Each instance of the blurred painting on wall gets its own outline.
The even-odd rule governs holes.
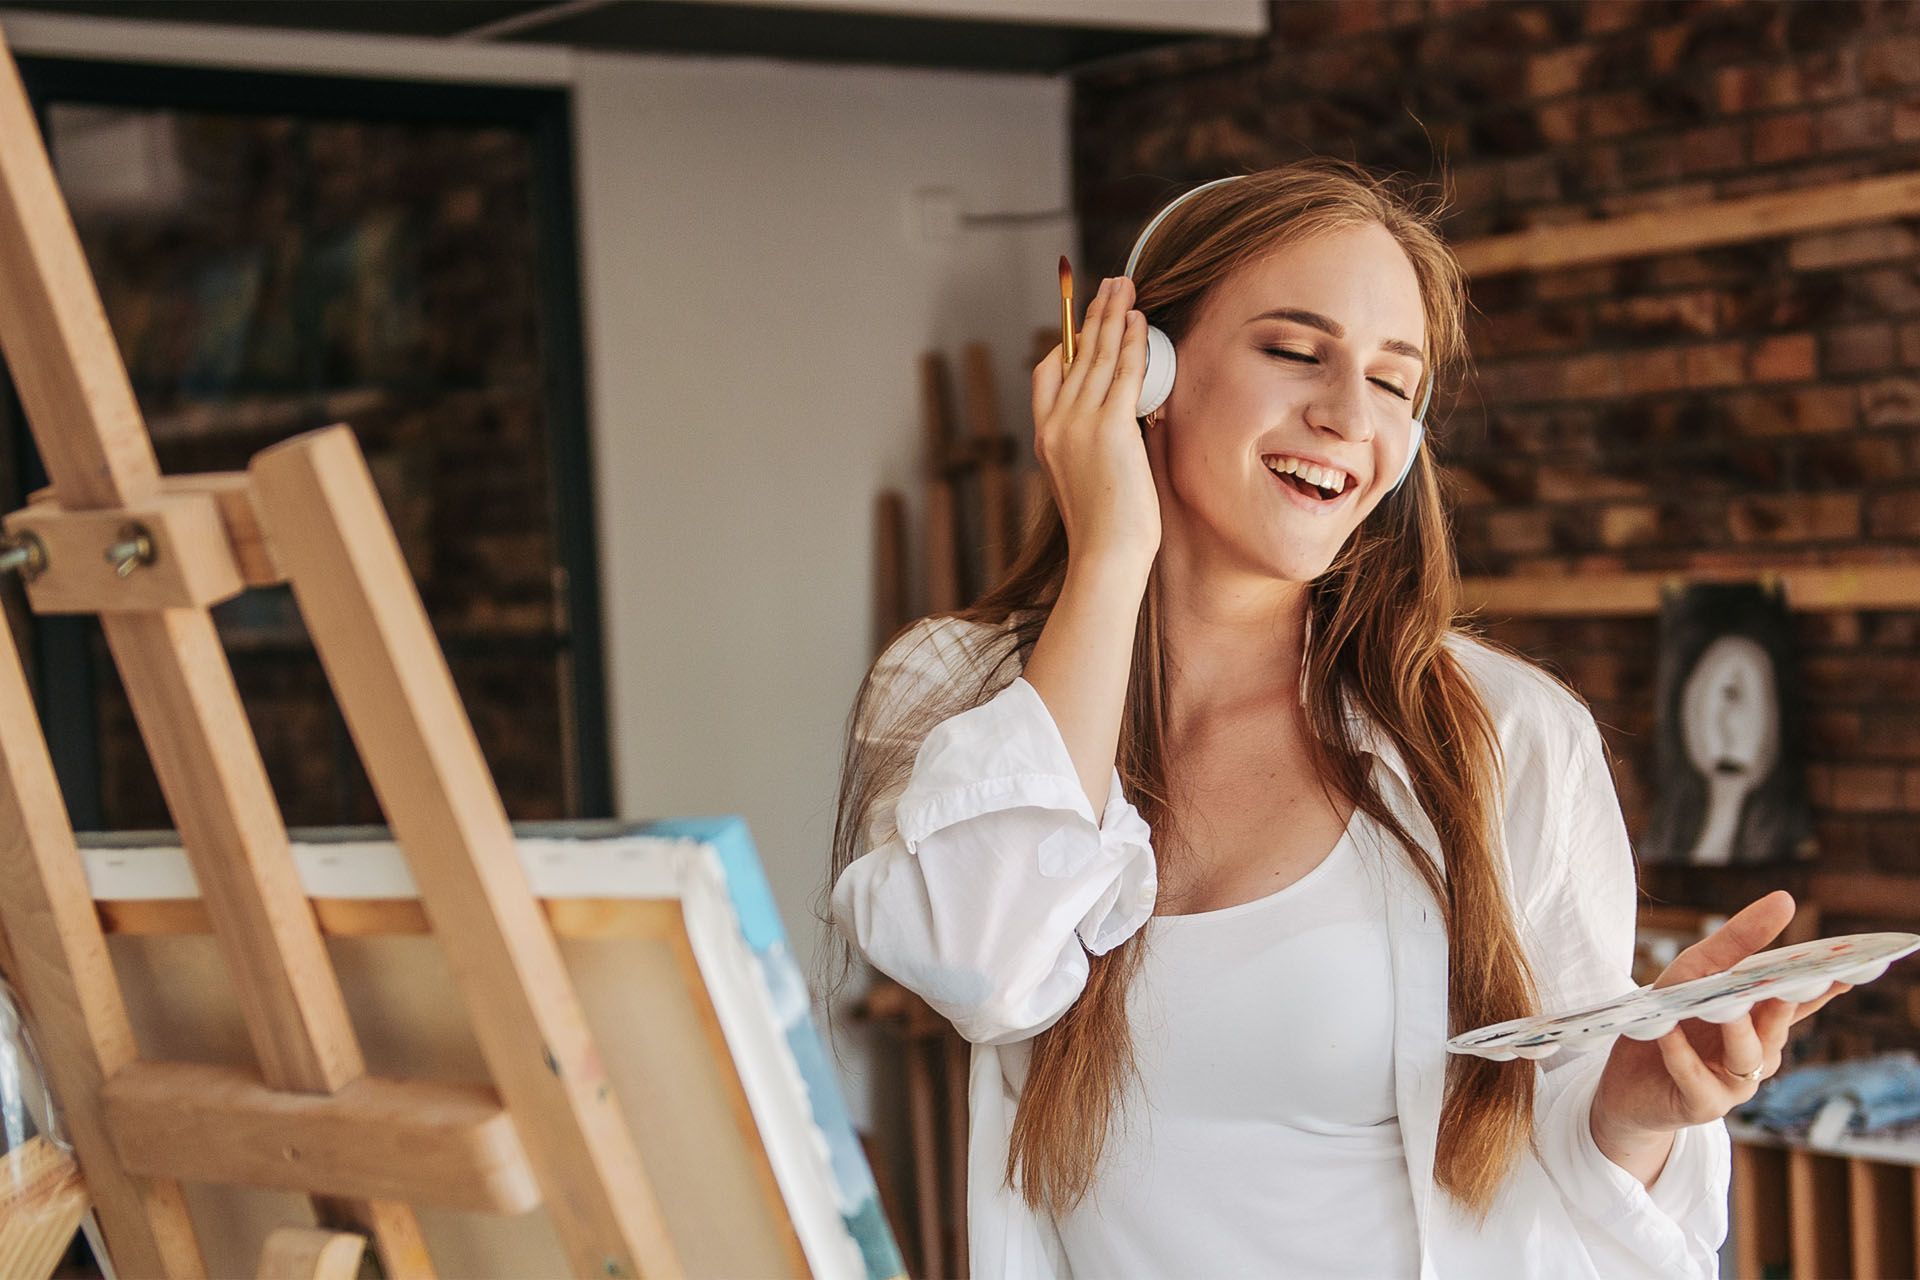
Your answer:
[[[1656,800],[1653,824],[1640,852],[1645,862],[1696,865],[1763,864],[1810,856],[1815,852],[1805,778],[1803,723],[1790,614],[1780,590],[1752,583],[1700,583],[1666,593],[1661,611],[1656,693]]]

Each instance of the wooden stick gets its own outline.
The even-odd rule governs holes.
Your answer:
[[[256,513],[277,564],[284,569],[378,798],[408,862],[435,933],[456,979],[490,1074],[518,1124],[556,1228],[576,1273],[600,1276],[678,1277],[684,1269],[552,935],[532,898],[504,809],[358,445],[344,426],[296,436],[259,453],[251,463]]]
[[[990,351],[985,343],[969,343],[964,350],[964,404],[973,444],[989,446],[981,449],[975,472],[980,496],[982,591],[997,583],[1010,563],[1012,538],[1010,479],[1000,450],[990,447],[1003,443]]]
[[[1454,251],[1470,275],[1485,276],[1514,271],[1543,271],[1601,261],[1672,253],[1920,215],[1920,173],[1908,171],[1801,189],[1667,209],[1648,210],[1611,218],[1540,227],[1461,243]]]
[[[102,615],[101,625],[216,927],[216,935],[265,1078],[276,1087],[329,1093],[362,1074],[363,1065],[335,978],[293,872],[281,817],[210,618],[204,610],[168,609],[154,613]],[[59,503],[68,512],[144,506],[160,495],[157,461],[11,56],[0,43],[0,271],[0,339]],[[418,1225],[404,1206],[322,1201],[315,1206],[325,1220],[362,1229],[375,1238],[391,1275],[431,1275]]]
[[[924,564],[927,593],[924,612],[932,615],[960,608],[962,588],[959,572],[959,545],[955,534],[958,509],[954,485],[947,471],[952,438],[947,401],[947,379],[944,358],[937,352],[926,352],[921,360],[921,402],[925,484],[922,515]]]
[[[272,1232],[264,1244],[256,1280],[355,1280],[359,1273],[366,1240],[359,1235],[298,1227],[283,1227]]]
[[[137,1046],[98,920],[68,817],[10,627],[0,622],[0,759],[0,915],[31,1025],[46,1063],[83,1173],[118,1270],[131,1275],[178,1277],[203,1276],[205,1268],[180,1188],[176,1182],[133,1177],[120,1166],[99,1095],[106,1079],[137,1059]]]

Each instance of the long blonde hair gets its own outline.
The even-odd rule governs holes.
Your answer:
[[[1460,629],[1459,576],[1438,473],[1424,448],[1405,484],[1382,501],[1307,593],[1312,635],[1304,675],[1308,722],[1317,740],[1323,779],[1397,840],[1439,904],[1449,937],[1448,1005],[1453,1032],[1536,1013],[1538,997],[1496,863],[1501,760],[1489,713],[1443,639]],[[1178,343],[1212,289],[1242,266],[1280,246],[1339,228],[1379,223],[1400,243],[1418,278],[1426,322],[1428,378],[1457,378],[1466,366],[1464,272],[1436,229],[1443,204],[1342,160],[1315,157],[1245,176],[1186,201],[1155,230],[1136,269],[1137,307]],[[1034,1209],[1061,1215],[1079,1202],[1093,1177],[1134,1062],[1125,993],[1144,956],[1144,930],[1091,961],[1085,989],[1065,1014],[1036,1037],[1011,1136],[1005,1177]],[[931,726],[1004,688],[1030,651],[1064,579],[1069,550],[1060,514],[1044,503],[1006,575],[975,603],[948,616],[996,627],[1005,637],[968,677],[909,708],[875,707],[873,672],[863,681],[848,721],[828,891],[861,848],[879,798],[897,789]],[[1534,1064],[1448,1054],[1436,1159],[1435,1182],[1482,1220],[1523,1145],[1533,1142]],[[1170,814],[1163,744],[1170,711],[1162,664],[1164,620],[1150,576],[1128,682],[1117,762],[1125,793],[1150,825]],[[1383,802],[1343,712],[1342,691],[1399,747],[1440,846],[1444,871]],[[1181,857],[1177,840],[1154,840],[1161,875]],[[828,990],[843,982],[852,960],[849,941],[833,929],[841,965]],[[887,717],[904,726],[875,741],[859,731]]]

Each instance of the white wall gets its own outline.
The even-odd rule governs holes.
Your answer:
[[[918,235],[911,193],[949,187],[968,215],[1063,210],[1068,206],[1068,85],[1053,78],[650,56],[577,55],[566,50],[92,19],[0,9],[9,42],[19,51],[416,79],[569,86],[574,89],[585,318],[618,814],[630,818],[738,812],[748,819],[802,968],[811,976],[824,936],[811,911],[825,883],[843,723],[871,650],[872,500],[884,486],[918,494],[917,360],[924,349],[986,339],[997,352],[1003,422],[1025,441],[1029,434],[1026,352],[1033,327],[1058,323],[1055,258],[1073,245],[1068,218],[968,229],[939,242]],[[857,1077],[848,1092],[857,1123],[868,1123],[866,1091]],[[851,1066],[865,1064],[860,1040],[841,1041]]]
[[[749,820],[801,963],[810,967],[821,938],[810,909],[825,881],[842,725],[870,655],[873,496],[884,486],[912,487],[919,456],[916,362],[924,348],[988,339],[997,353],[1003,421],[1029,433],[1027,343],[1032,328],[1058,321],[1055,258],[1072,245],[1065,219],[1010,229],[971,229],[935,244],[911,234],[910,194],[919,187],[951,186],[968,212],[1062,209],[1067,205],[1067,87],[1056,79],[786,65],[767,62],[588,56],[576,71],[585,291],[618,802],[623,817],[738,811]]]

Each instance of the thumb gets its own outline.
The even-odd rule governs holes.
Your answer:
[[[1747,957],[1768,947],[1792,919],[1797,908],[1792,896],[1786,890],[1776,890],[1745,907],[1710,935],[1682,951],[1654,983],[1654,987],[1662,987],[1723,972]]]

